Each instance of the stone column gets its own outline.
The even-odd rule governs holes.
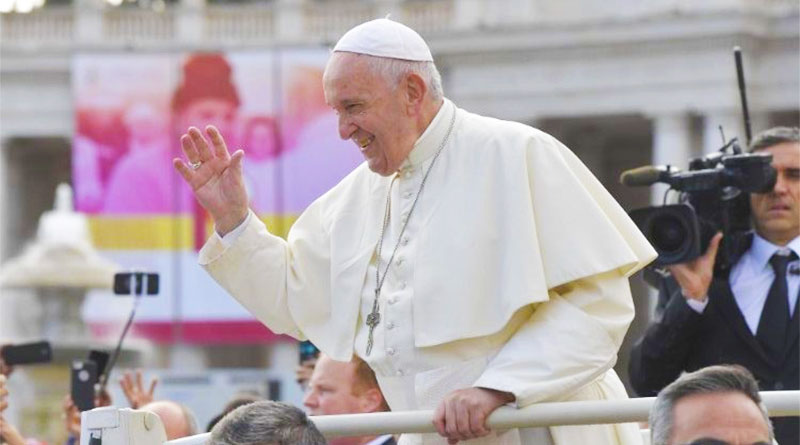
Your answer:
[[[477,28],[482,21],[486,0],[456,0],[453,2],[454,14],[454,24],[456,29],[472,29]]]
[[[6,157],[6,147],[8,143],[8,138],[4,135],[0,133],[0,214],[8,215],[10,210],[10,206],[7,200],[8,196],[6,191],[8,188],[6,173]],[[0,265],[5,260],[8,254],[5,250],[5,246],[4,242],[9,230],[9,218],[0,218]]]
[[[301,40],[306,32],[304,9],[305,0],[278,0],[275,5],[275,17],[274,21],[275,25],[275,34],[279,42],[293,42]]]
[[[676,112],[657,115],[653,117],[653,142],[652,165],[671,165],[684,170],[688,167],[688,161],[692,154],[692,138],[690,118],[687,113]],[[663,194],[669,187],[665,184],[658,184],[652,188],[651,201],[654,205],[660,205],[663,201]]]
[[[94,43],[102,41],[103,35],[103,12],[104,4],[102,0],[75,0],[73,3],[73,11],[75,23],[74,27],[75,39],[77,43]]]
[[[719,150],[723,144],[720,132],[718,127],[722,126],[724,133],[726,142],[734,137],[738,138],[741,148],[746,151],[747,145],[747,140],[742,112],[738,109],[727,109],[725,110],[710,110],[705,112],[703,118],[703,154],[711,153]],[[767,114],[762,112],[754,112],[750,111],[751,127],[753,136],[759,132],[765,130],[769,126],[769,122]]]
[[[204,38],[204,33],[205,17],[204,12],[206,3],[205,0],[180,0],[179,6],[176,8],[175,23],[176,27],[175,31],[177,40],[181,42],[190,43],[195,43],[202,42]]]

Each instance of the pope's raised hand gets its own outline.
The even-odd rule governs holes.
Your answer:
[[[205,130],[208,140],[199,129],[191,126],[181,138],[181,146],[188,163],[178,158],[173,159],[173,165],[191,187],[197,200],[210,214],[214,222],[216,231],[221,235],[225,235],[240,224],[246,218],[248,211],[248,200],[242,173],[242,161],[244,154],[241,149],[230,154],[222,136],[214,126],[208,126]]]

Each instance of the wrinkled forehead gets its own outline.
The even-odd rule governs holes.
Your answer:
[[[323,75],[323,86],[326,102],[332,106],[337,102],[348,99],[354,95],[370,94],[383,87],[386,82],[370,66],[368,62],[369,56],[345,52],[334,52],[329,59]]]

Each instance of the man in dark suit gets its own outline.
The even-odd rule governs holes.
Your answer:
[[[356,356],[349,362],[341,362],[333,360],[325,354],[320,354],[308,384],[304,404],[311,415],[352,414],[389,411],[389,407],[382,394],[373,370],[362,360]],[[395,440],[390,434],[381,436],[372,436],[333,438],[329,441],[330,445],[395,445]]]
[[[800,386],[798,347],[798,328],[800,321],[796,307],[800,285],[800,133],[797,128],[776,127],[757,135],[749,148],[754,152],[772,154],[772,166],[777,169],[777,181],[772,191],[764,194],[752,194],[750,198],[752,220],[755,229],[747,249],[725,273],[714,274],[714,263],[721,236],[717,233],[704,255],[690,262],[671,266],[670,275],[661,282],[659,297],[659,318],[649,326],[644,336],[632,349],[630,365],[631,384],[640,396],[652,396],[683,373],[718,364],[739,364],[750,370],[758,381],[761,390],[797,390]],[[779,444],[800,444],[800,423],[796,417],[772,419]]]

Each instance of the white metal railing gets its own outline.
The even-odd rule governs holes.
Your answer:
[[[501,407],[491,414],[487,422],[490,428],[499,430],[528,427],[540,427],[556,425],[581,425],[623,423],[647,421],[650,409],[655,397],[620,400],[559,402],[535,404],[522,408]],[[319,416],[311,418],[322,433],[327,437],[368,436],[382,434],[417,433],[431,433],[436,432],[432,424],[433,411],[425,411]],[[760,393],[771,417],[800,416],[800,391],[768,391]],[[209,432],[187,438],[170,441],[167,445],[201,445],[210,437]]]

